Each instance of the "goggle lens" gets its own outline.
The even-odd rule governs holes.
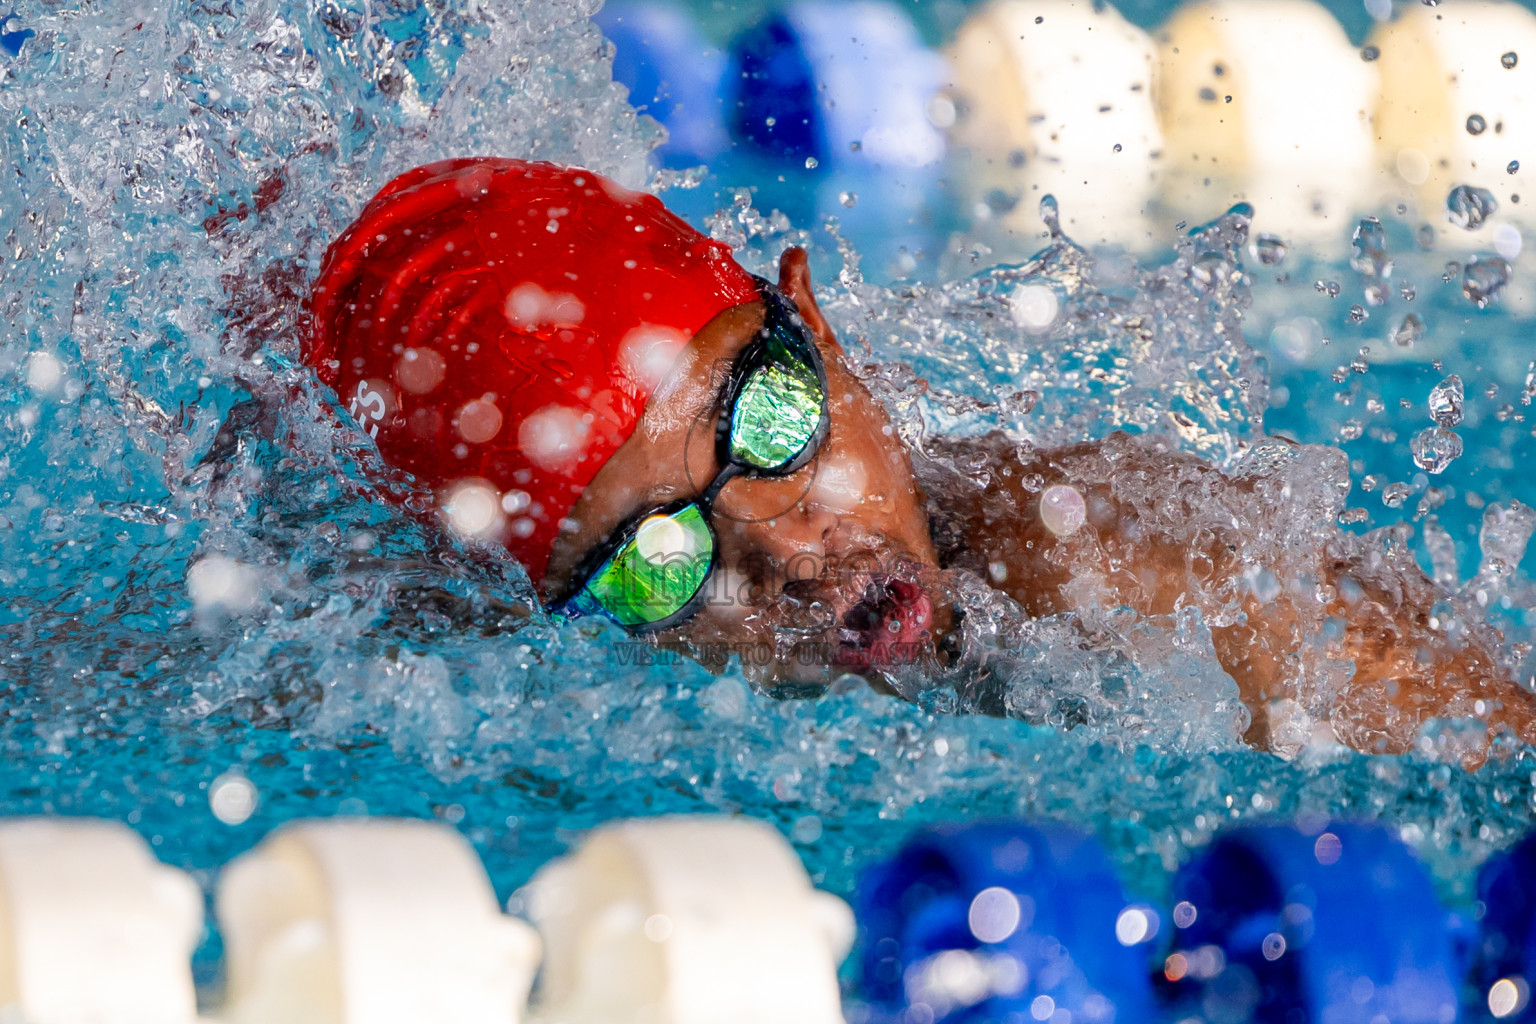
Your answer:
[[[730,423],[729,450],[730,459],[761,470],[777,470],[796,461],[816,437],[826,399],[821,381],[810,361],[774,333],[767,338],[760,363],[749,371],[736,397]]]
[[[658,624],[684,611],[700,591],[712,567],[714,558],[714,538],[701,509],[693,503],[674,511],[653,514],[640,521],[635,530],[588,579],[584,589],[587,595],[624,627],[637,627]]]
[[[721,425],[730,431],[723,440],[721,456],[738,468],[772,475],[792,473],[820,444],[827,421],[826,377],[808,330],[783,298],[763,282],[769,312],[760,338],[741,355],[729,410]],[[704,508],[730,473],[728,466],[700,499],[652,511],[629,529],[561,610],[578,615],[601,612],[632,631],[662,630],[692,614],[715,563],[716,540]]]

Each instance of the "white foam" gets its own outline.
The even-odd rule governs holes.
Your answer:
[[[62,383],[65,375],[65,366],[54,354],[47,352],[33,352],[27,359],[26,381],[29,388],[37,395],[48,395],[57,391]]]
[[[222,555],[208,555],[198,560],[189,569],[187,579],[188,593],[200,613],[218,610],[241,612],[254,608],[260,599],[260,575],[254,567]]]

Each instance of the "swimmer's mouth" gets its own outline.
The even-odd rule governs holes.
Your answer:
[[[902,579],[883,577],[870,581],[861,599],[840,617],[837,630],[839,666],[855,672],[913,662],[929,644],[933,615],[932,600],[920,585]]]

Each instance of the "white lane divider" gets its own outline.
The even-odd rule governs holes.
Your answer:
[[[1057,196],[1065,233],[1086,245],[1110,241],[1138,250],[1151,245],[1155,155],[1164,147],[1153,103],[1156,49],[1150,37],[1111,8],[1085,0],[999,0],[979,10],[961,27],[949,51],[951,82],[943,98],[954,105],[952,143],[967,172],[961,177],[978,220],[997,218],[1007,228],[1030,236],[1040,232],[1039,202],[1046,193]]]
[[[1536,222],[1536,32],[1536,15],[1519,4],[1459,0],[1437,6],[1406,5],[1397,18],[1378,27],[1366,42],[1376,52],[1381,84],[1376,117],[1378,155],[1390,192],[1416,204],[1420,217],[1437,228],[1443,245],[1487,248],[1500,224]],[[1450,191],[1461,184],[1489,190],[1499,207],[1478,232],[1470,232],[1446,222],[1446,201]]]
[[[1331,13],[1313,0],[1197,0],[1177,8],[1152,39],[1109,7],[1084,0],[995,0],[972,13],[947,49],[949,83],[934,103],[943,108],[957,181],[981,234],[991,225],[1029,236],[1040,232],[1038,202],[1046,192],[1057,195],[1065,233],[1086,244],[1109,242],[1137,249],[1168,241],[1174,220],[1207,221],[1241,200],[1256,207],[1255,228],[1332,257],[1347,249],[1356,219],[1366,214],[1407,215],[1435,228],[1438,244],[1452,250],[1488,250],[1510,257],[1521,250],[1518,228],[1536,224],[1536,12],[1504,0],[1454,0],[1436,5],[1405,4],[1356,48]],[[1447,217],[1447,198],[1458,185],[1485,190],[1497,206],[1471,199],[1472,231]]]
[[[227,1002],[223,1017],[235,1024],[510,1024],[519,1020],[539,958],[539,940],[528,925],[502,914],[476,853],[456,831],[429,822],[382,819],[338,819],[300,822],[283,827],[225,869],[218,884],[217,911],[226,949]]]
[[[813,889],[797,857],[782,836],[766,824],[743,819],[678,817],[624,822],[597,830],[576,852],[544,867],[529,885],[529,905],[543,937],[546,952],[536,1016],[550,1024],[784,1024],[842,1024],[836,969],[852,944],[854,925],[851,910],[837,897]]]
[[[87,819],[52,818],[0,820],[0,1019],[18,1018],[32,1024],[191,1024],[197,1017],[190,959],[202,926],[202,894],[188,875],[157,862],[142,838],[121,824]]]
[[[1335,251],[1347,246],[1355,217],[1375,209],[1379,200],[1371,124],[1379,77],[1374,63],[1365,61],[1328,10],[1310,0],[1215,0],[1181,6],[1156,35],[1159,46],[1158,106],[1166,144],[1160,186],[1165,201],[1180,215],[1203,221],[1218,215],[1237,201],[1249,201],[1256,209],[1254,230],[1277,233],[1287,241]]]

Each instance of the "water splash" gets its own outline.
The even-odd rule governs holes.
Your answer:
[[[13,812],[107,813],[161,838],[166,859],[210,870],[282,819],[346,808],[434,816],[460,825],[486,854],[503,894],[580,829],[618,814],[714,809],[827,825],[801,852],[834,888],[917,821],[1005,812],[1067,816],[1099,831],[1140,885],[1235,816],[1347,813],[1392,818],[1450,877],[1527,823],[1524,752],[1475,777],[1425,756],[1369,759],[1303,744],[1290,765],[1240,745],[1245,711],[1212,657],[1210,616],[1030,620],[978,579],[965,580],[966,654],[993,670],[1009,720],[952,714],[977,699],[957,677],[922,681],[905,704],[844,680],[819,702],[779,702],[757,695],[742,674],[657,658],[600,624],[547,622],[516,565],[399,513],[382,490],[409,501],[412,482],[382,468],[364,434],[336,423],[333,399],[295,362],[302,296],[326,244],[391,174],[436,158],[488,151],[585,164],[639,187],[660,129],[627,106],[586,3],[540,0],[509,6],[254,2],[227,6],[189,1],[130,10],[119,4],[29,5],[18,20],[35,34],[9,63],[0,139],[14,169],[0,184],[7,333],[0,348],[0,684],[9,712],[0,725],[0,786]],[[921,452],[940,434],[1002,429],[1021,446],[1047,447],[1124,430],[1156,436],[1291,498],[1280,521],[1248,508],[1203,510],[1199,479],[1171,481],[1156,495],[1251,527],[1252,557],[1311,544],[1343,514],[1349,460],[1337,450],[1266,442],[1267,375],[1242,333],[1253,302],[1242,258],[1252,212],[1241,207],[1182,238],[1173,257],[1146,267],[1115,253],[1088,254],[1059,233],[1030,261],[939,284],[873,285],[835,221],[813,232],[752,208],[749,192],[710,222],[754,270],[768,270],[784,243],[813,243],[834,274],[826,309],[904,438]],[[203,791],[236,767],[263,797],[247,821],[221,824]],[[1488,570],[1517,558],[1519,513],[1488,530]],[[1526,600],[1518,572],[1479,583],[1490,607]],[[958,239],[949,265],[974,271],[985,255]],[[1276,580],[1256,571],[1243,585],[1268,594]],[[1456,582],[1454,541],[1438,563]]]

